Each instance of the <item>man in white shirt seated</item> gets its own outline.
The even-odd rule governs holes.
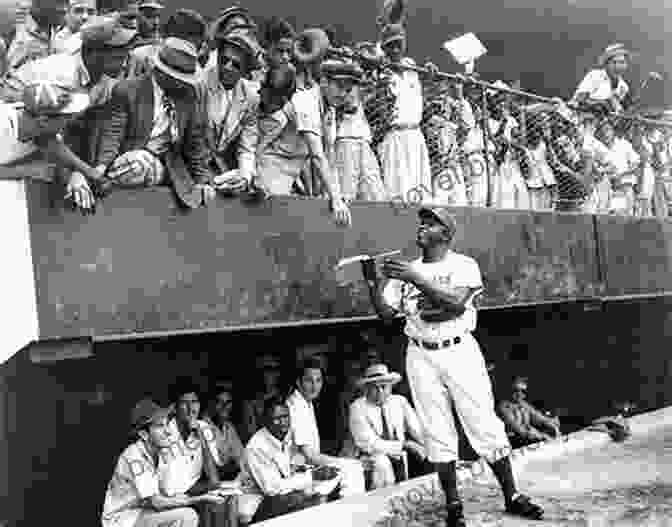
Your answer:
[[[161,470],[160,485],[163,492],[169,496],[184,494],[191,496],[200,496],[217,490],[221,485],[220,469],[222,465],[216,440],[217,436],[213,426],[206,421],[199,418],[201,408],[199,394],[200,388],[186,378],[177,381],[172,390],[171,402],[174,406],[175,417],[170,423],[172,438],[171,450],[165,467]],[[197,507],[201,527],[216,527],[235,526],[237,514],[237,498],[232,496],[226,498],[219,504],[199,503]]]
[[[103,527],[156,527],[168,525],[179,525],[183,527],[198,527],[198,515],[192,507],[198,503],[208,502],[213,503],[222,502],[221,498],[208,494],[196,497],[190,497],[183,493],[167,497],[160,489],[160,469],[165,463],[165,452],[171,448],[171,437],[169,423],[169,410],[161,407],[149,399],[142,399],[134,408],[131,415],[132,432],[135,439],[120,455],[106,493],[101,521]]]
[[[0,166],[15,166],[34,159],[39,159],[41,155],[45,155],[59,166],[72,170],[66,183],[68,196],[79,206],[86,210],[90,209],[94,200],[90,189],[83,174],[94,174],[93,168],[80,160],[63,142],[61,134],[68,122],[88,107],[89,101],[88,95],[65,89],[48,82],[41,82],[24,87],[22,103],[0,103],[0,140],[2,144],[0,151]]]
[[[335,467],[339,469],[339,481],[338,496],[343,497],[363,493],[365,488],[363,468],[359,460],[330,456],[322,453],[320,447],[320,437],[313,402],[319,397],[322,390],[324,373],[321,361],[310,356],[302,362],[297,371],[296,382],[294,390],[287,399],[287,403],[291,416],[291,426],[295,442],[299,452],[304,458],[306,463],[311,465]]]
[[[383,364],[369,366],[358,383],[366,393],[353,402],[350,408],[349,426],[355,446],[359,451],[360,459],[366,459],[369,466],[372,488],[376,489],[391,485],[409,477],[408,456],[412,456],[422,463],[427,463],[427,457],[423,444],[422,430],[416,412],[405,397],[392,393],[392,386],[401,381],[401,375],[395,372],[389,372],[387,366]],[[431,472],[431,465],[427,464],[422,472],[427,473]]]
[[[257,431],[247,444],[240,478],[241,485],[245,493],[239,500],[240,521],[245,524],[255,521],[261,521],[316,505],[323,501],[321,495],[316,493],[313,478],[322,479],[325,474],[316,473],[294,463],[296,448],[291,428],[290,412],[284,400],[278,396],[274,396],[264,401],[264,427]]]

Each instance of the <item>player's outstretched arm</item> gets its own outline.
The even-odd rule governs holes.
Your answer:
[[[387,280],[382,279],[377,273],[374,259],[372,259],[362,261],[362,266],[363,274],[368,286],[369,294],[372,304],[378,316],[385,321],[390,321],[396,316],[397,310],[390,306],[385,299],[383,294]]]

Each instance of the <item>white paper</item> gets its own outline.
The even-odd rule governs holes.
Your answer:
[[[468,33],[459,37],[444,43],[444,47],[453,57],[459,64],[467,64],[477,59],[486,53],[487,50],[474,33]]]

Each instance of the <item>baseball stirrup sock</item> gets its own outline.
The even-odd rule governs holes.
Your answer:
[[[501,459],[495,462],[489,464],[503,492],[506,503],[511,502],[517,493],[509,456]]]

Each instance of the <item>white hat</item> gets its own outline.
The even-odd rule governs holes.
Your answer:
[[[356,382],[359,387],[369,384],[396,384],[402,380],[401,375],[395,372],[390,372],[385,364],[375,364],[368,367],[365,371],[364,375]]]
[[[176,79],[191,85],[197,85],[200,78],[198,74],[198,51],[193,44],[185,40],[174,37],[169,37],[165,39],[159,51],[154,57],[154,65],[157,69],[170,76]]]

